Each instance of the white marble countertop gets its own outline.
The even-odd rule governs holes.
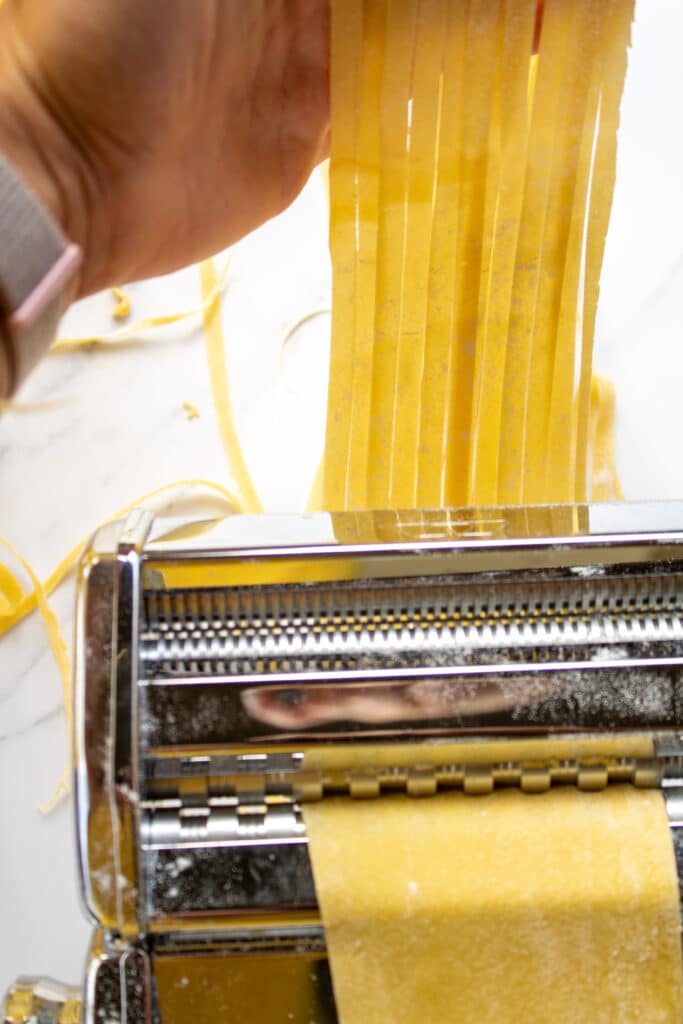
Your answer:
[[[50,355],[18,396],[21,401],[54,403],[40,411],[12,412],[0,416],[0,530],[45,578],[67,551],[113,511],[158,486],[185,478],[205,478],[231,485],[212,405],[199,317],[145,335],[125,346]],[[596,351],[597,367],[615,380],[618,397],[618,463],[627,499],[683,497],[681,385],[683,365],[683,138],[681,127],[683,12],[679,0],[640,0],[623,111],[617,189],[604,269]],[[326,245],[326,206],[320,177],[315,175],[304,194],[289,211],[237,245],[223,301],[223,319],[237,425],[265,507],[271,511],[302,506],[323,441],[330,318],[322,315],[301,327],[283,350],[282,339],[289,325],[312,309],[330,305],[330,276]],[[20,973],[48,974],[66,981],[79,982],[90,929],[79,906],[72,832],[72,808],[67,800],[46,817],[38,808],[49,798],[67,763],[67,746],[58,672],[39,615],[33,615],[0,642],[0,991]],[[169,277],[129,288],[135,318],[198,304],[198,270],[191,268]],[[112,298],[105,293],[71,310],[62,329],[69,334],[111,329]],[[68,639],[72,628],[73,579],[56,592],[53,603]],[[200,416],[189,421],[182,407],[185,400],[197,406]],[[15,565],[1,550],[0,560]]]

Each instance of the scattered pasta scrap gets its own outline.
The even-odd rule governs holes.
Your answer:
[[[188,400],[183,400],[182,407],[185,413],[186,417],[189,421],[199,418],[200,414],[199,409],[192,402]]]
[[[112,287],[111,292],[116,304],[112,314],[115,320],[125,320],[130,316],[131,310],[131,301],[129,296],[120,287]]]

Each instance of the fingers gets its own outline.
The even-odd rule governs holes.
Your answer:
[[[545,0],[538,0],[537,5],[536,23],[535,26],[532,52],[537,54],[539,47],[542,28],[545,4]]]

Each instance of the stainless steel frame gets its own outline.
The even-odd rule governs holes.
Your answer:
[[[678,862],[683,856],[683,504],[583,506],[286,517],[240,517],[192,523],[137,514],[99,531],[82,560],[78,585],[76,652],[76,815],[84,901],[96,927],[81,1010],[85,1024],[231,1019],[249,1011],[253,1020],[335,1021],[334,1004],[301,807],[330,793],[371,800],[399,790],[418,797],[449,789],[482,795],[501,785],[538,793],[558,784],[596,790],[616,782],[664,789]],[[22,1021],[41,994],[41,1021],[72,1021],[75,994],[23,981],[6,1002],[5,1020]]]

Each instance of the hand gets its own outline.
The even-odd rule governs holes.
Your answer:
[[[75,292],[78,297],[119,281],[128,281],[166,272],[220,250],[287,206],[300,190],[315,164],[326,155],[328,131],[328,0],[48,0],[6,0],[0,7],[0,148],[53,212],[68,238],[82,245],[85,258]]]

